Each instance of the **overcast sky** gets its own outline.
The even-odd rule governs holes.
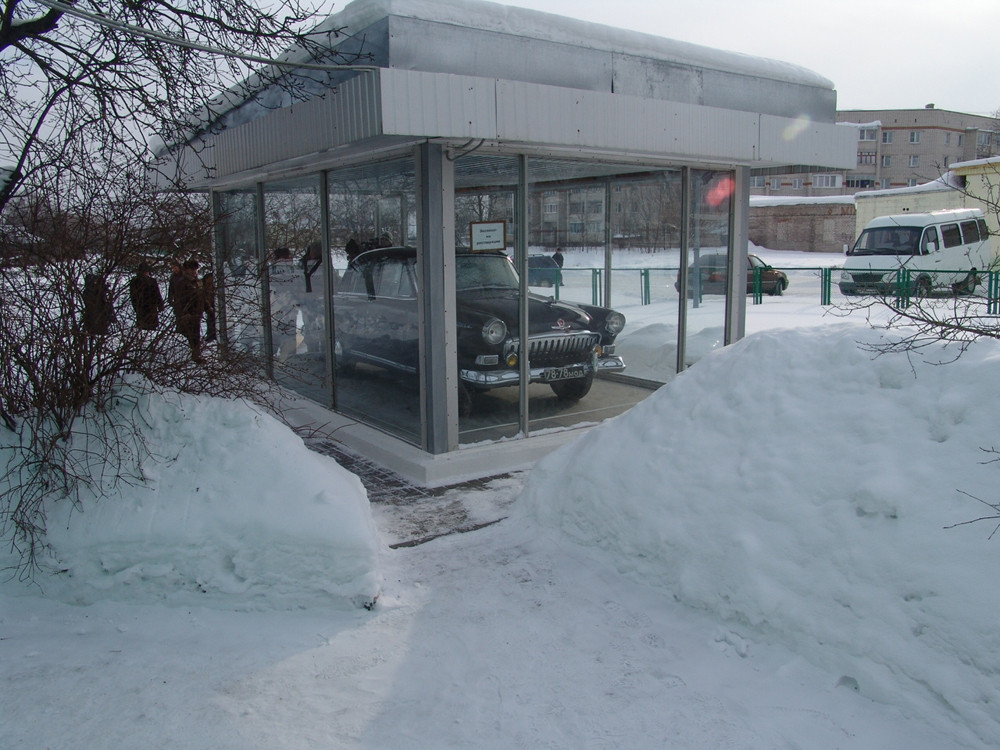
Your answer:
[[[921,108],[930,102],[940,108],[988,116],[1000,108],[1000,60],[996,34],[1000,26],[1000,0],[866,0],[862,2],[843,0],[561,0],[500,0],[503,4],[518,6],[801,65],[832,80],[838,92],[838,109]]]

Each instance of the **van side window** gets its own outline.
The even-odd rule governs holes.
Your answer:
[[[946,248],[955,247],[962,244],[962,239],[958,224],[956,223],[943,225],[941,227],[941,232],[945,249]]]
[[[979,226],[980,235],[983,240],[987,239],[990,235],[985,219],[981,218],[976,221]]]
[[[960,223],[965,244],[969,244],[979,242],[981,238],[977,221],[972,220]]]
[[[920,254],[924,255],[940,250],[937,228],[932,226],[925,230],[921,243]]]

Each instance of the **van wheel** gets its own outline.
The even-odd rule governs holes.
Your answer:
[[[925,276],[917,279],[915,286],[915,296],[923,298],[931,297],[931,280]]]
[[[967,294],[973,294],[979,282],[976,269],[973,269],[962,282],[953,285],[953,290],[956,295]]]

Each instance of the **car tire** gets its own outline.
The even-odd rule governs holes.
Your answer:
[[[916,281],[914,285],[914,296],[921,298],[927,298],[931,296],[932,286],[930,278],[921,275]]]
[[[592,386],[594,378],[593,372],[585,377],[571,380],[566,380],[550,383],[550,386],[557,397],[560,401],[573,402],[577,401],[585,397],[589,392]]]

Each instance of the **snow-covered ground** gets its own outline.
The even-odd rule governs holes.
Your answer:
[[[1000,361],[1000,342],[981,342],[951,365],[951,352],[928,348],[919,358],[873,357],[858,344],[879,340],[861,321],[829,315],[815,300],[790,294],[748,311],[749,338],[725,350],[706,349],[701,361],[629,412],[586,433],[527,472],[454,497],[497,524],[412,547],[389,548],[405,537],[394,508],[368,505],[360,484],[328,458],[312,453],[278,423],[241,405],[182,397],[145,404],[149,446],[166,462],[145,467],[146,483],[101,501],[84,496],[81,512],[52,512],[53,554],[40,591],[9,580],[0,585],[0,748],[220,749],[332,748],[584,748],[980,750],[1000,745],[1000,570],[993,521],[952,526],[990,513],[999,465],[990,462],[1000,407],[993,393]],[[628,309],[630,327],[641,329],[642,309]]]

